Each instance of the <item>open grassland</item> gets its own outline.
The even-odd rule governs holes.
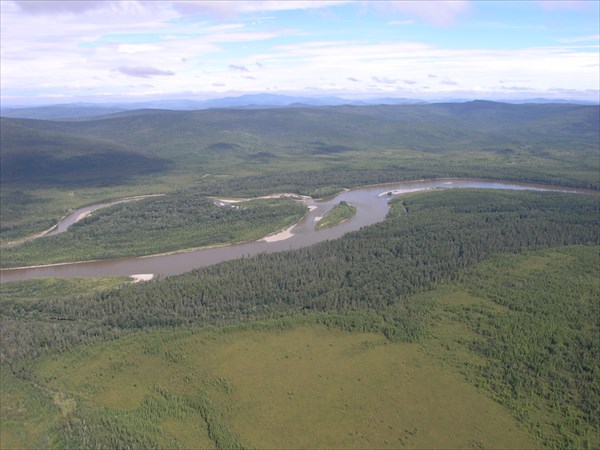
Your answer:
[[[47,279],[20,281],[12,282],[3,284],[0,292],[3,300],[20,301],[37,301],[40,299],[66,298],[78,295],[87,295],[104,291],[115,288],[127,282],[132,282],[129,277],[117,277],[78,278],[60,279]]]
[[[378,332],[370,332],[367,310],[339,316],[314,314],[228,327],[150,330],[40,358],[33,362],[29,378],[16,377],[3,365],[1,447],[45,446],[161,448],[294,448],[305,447],[384,448],[598,448],[597,408],[600,384],[598,335],[599,283],[596,272],[600,266],[599,247],[577,246],[497,257],[462,272],[460,280],[407,298],[408,303],[427,305],[426,333],[414,343],[394,342]]]
[[[598,189],[597,169],[600,163],[598,107],[571,105],[511,105],[489,102],[455,104],[242,110],[176,111],[144,110],[107,118],[68,122],[3,118],[1,122],[2,222],[0,237],[4,242],[47,229],[69,209],[114,198],[151,193],[165,193],[189,188],[200,194],[251,196],[282,192],[296,192],[320,197],[357,185],[437,177],[480,177],[566,185]]]
[[[318,229],[327,228],[332,227],[344,221],[349,219],[355,215],[356,211],[356,207],[351,205],[344,201],[343,201],[336,205],[329,211],[326,214],[322,219],[317,222],[316,227]]]
[[[213,411],[239,444],[251,448],[387,448],[476,447],[531,448],[535,443],[508,412],[455,374],[438,366],[434,359],[421,352],[416,344],[391,344],[381,335],[370,333],[349,333],[312,326],[276,332],[248,330],[229,333],[159,333],[134,336],[120,342],[87,349],[40,364],[36,372],[51,388],[81,404],[74,413],[85,412],[81,418],[89,429],[96,429],[104,418],[112,417],[113,432],[138,422],[135,431],[165,446],[186,445],[176,437],[191,432],[194,439],[206,443],[207,424],[201,413],[187,410],[184,399],[205,396]],[[145,418],[143,414],[150,404],[161,411],[160,403],[165,403],[164,412]]]
[[[138,256],[175,251],[206,246],[228,244],[257,239],[286,228],[300,220],[308,209],[299,202],[287,199],[264,199],[218,207],[209,199],[183,194],[174,194],[169,196],[151,198],[137,202],[117,205],[96,211],[91,215],[73,225],[65,232],[57,235],[44,237],[2,250],[2,267],[21,266],[118,257],[123,256]]]
[[[19,449],[50,448],[52,444],[52,435],[54,430],[61,422],[61,414],[50,393],[38,387],[33,385],[31,381],[21,379],[17,377],[5,366],[0,366],[1,391],[0,404],[0,449]]]
[[[600,256],[598,247],[571,247],[525,255],[505,255],[473,267],[462,283],[435,291],[438,303],[430,338],[422,341],[423,349],[445,366],[454,367],[476,386],[510,409],[515,417],[547,448],[597,448],[600,444],[600,423],[598,412],[600,401],[600,340],[600,325],[598,321],[600,314]]]

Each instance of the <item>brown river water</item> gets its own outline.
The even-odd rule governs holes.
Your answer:
[[[287,239],[271,242],[261,240],[234,245],[194,250],[171,254],[89,261],[0,270],[0,282],[5,282],[38,278],[69,277],[88,277],[143,274],[153,274],[159,276],[166,276],[180,274],[202,267],[229,260],[256,255],[306,247],[316,243],[338,238],[347,233],[384,220],[388,211],[388,191],[400,196],[403,193],[446,188],[475,188],[521,190],[555,191],[577,193],[582,191],[559,187],[487,181],[472,179],[449,179],[396,183],[369,186],[353,189],[324,200],[306,200],[306,205],[314,208],[295,226],[291,230],[291,236]],[[334,206],[343,200],[357,207],[356,216],[332,228],[315,230],[315,218],[321,217]],[[72,220],[87,211],[98,209],[99,204],[75,211],[64,219]],[[64,232],[68,225],[61,222],[57,228]]]

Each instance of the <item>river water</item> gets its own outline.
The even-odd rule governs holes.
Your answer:
[[[103,203],[80,208],[73,211],[61,219],[59,223],[51,230],[43,235],[45,236],[50,236],[64,232],[72,225],[93,212],[97,210],[118,204],[142,200],[143,199],[156,196],[160,196],[162,194],[154,194],[152,195],[148,195],[131,197],[107,203]]]
[[[307,206],[314,207],[291,231],[291,236],[284,240],[269,242],[263,240],[222,247],[208,248],[172,254],[100,260],[0,270],[0,281],[5,282],[38,278],[67,277],[87,277],[140,274],[152,274],[162,276],[181,274],[197,268],[243,257],[305,247],[327,240],[338,238],[347,233],[384,220],[389,209],[387,193],[392,192],[396,195],[404,193],[445,188],[475,188],[521,190],[555,191],[576,193],[580,191],[557,187],[466,179],[453,179],[396,183],[363,187],[343,192],[331,198],[323,200],[306,200]],[[340,201],[345,201],[355,206],[357,211],[354,217],[332,228],[315,230],[315,219],[322,216]],[[68,217],[75,218],[86,211],[77,210]],[[62,224],[60,229],[64,231],[67,227]],[[97,209],[93,206],[88,208]]]

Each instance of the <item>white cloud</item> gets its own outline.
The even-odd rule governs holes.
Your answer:
[[[398,80],[386,77],[381,77],[374,76],[372,77],[372,81],[373,81],[380,84],[396,84]]]
[[[115,69],[115,70],[124,74],[131,77],[148,78],[154,76],[172,76],[176,74],[172,71],[162,70],[148,66],[139,66],[133,67],[123,66]]]
[[[422,0],[404,0],[402,1],[392,1],[381,3],[377,2],[378,7],[383,8],[393,13],[398,13],[411,18],[418,18],[423,20],[436,26],[446,26],[455,24],[458,18],[469,10],[469,2],[466,0],[446,0],[442,1]]]
[[[15,3],[25,13],[37,15],[50,15],[73,14],[80,14],[95,10],[108,8],[106,7],[118,6],[119,1],[73,1],[65,0],[61,1],[35,0],[16,0]]]
[[[501,88],[499,89],[510,91],[530,91],[534,90],[530,87],[518,86],[501,86]]]
[[[409,25],[415,23],[415,21],[413,20],[392,20],[394,21],[389,21],[385,24],[388,25],[394,26],[401,25]]]
[[[229,67],[229,70],[234,71],[245,72],[249,72],[249,69],[246,67],[242,65],[235,65],[231,64],[227,67]]]
[[[568,38],[557,39],[557,42],[564,43],[568,43],[589,42],[594,42],[598,44],[600,44],[600,35],[591,35],[587,36],[583,36]]]
[[[459,82],[458,84],[456,81],[449,79],[443,79],[445,80],[441,80],[440,83],[447,86],[458,86]]]
[[[291,0],[285,1],[232,1],[228,0],[212,1],[199,1],[186,0],[172,2],[174,8],[183,15],[206,15],[223,20],[232,18],[241,14],[274,11],[317,9],[330,7],[352,2],[351,1],[337,0],[317,1],[319,0],[295,1]]]
[[[563,9],[572,10],[579,10],[587,8],[591,2],[587,0],[537,0],[536,3],[544,9],[549,10],[565,10]]]
[[[562,38],[557,46],[513,49],[453,49],[445,45],[387,39],[372,39],[358,29],[334,34],[299,24],[295,29],[279,17],[257,26],[257,13],[270,10],[275,17],[279,10],[335,7],[339,2],[141,2],[134,0],[118,2],[54,2],[43,5],[30,5],[0,0],[2,60],[0,66],[3,99],[30,96],[161,95],[167,96],[176,92],[235,92],[275,90],[297,91],[309,86],[340,95],[356,93],[424,95],[429,92],[454,93],[477,89],[481,92],[511,92],[526,89],[545,91],[552,88],[595,90],[599,84],[597,35],[581,29],[581,36]],[[407,25],[419,20],[442,26],[454,23],[469,9],[466,2],[408,2],[377,3],[379,10],[367,3],[365,14],[386,12],[385,17],[378,15],[382,25]],[[229,9],[236,19],[217,23],[203,10],[210,7]],[[415,26],[385,31],[408,36],[421,28]],[[131,84],[131,77],[152,78],[152,85]],[[499,88],[498,80],[518,80]]]
[[[117,47],[117,51],[121,53],[127,53],[129,54],[145,52],[161,50],[160,46],[149,44],[119,44]]]

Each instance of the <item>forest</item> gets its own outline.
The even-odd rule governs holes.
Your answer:
[[[39,397],[40,408],[66,408],[64,415],[36,437],[59,446],[160,447],[161,423],[142,432],[126,415],[108,419],[111,410],[98,410],[69,384],[55,386],[52,376],[40,379],[31,369],[82,352],[107,345],[116,351],[140,333],[157,333],[168,341],[186,330],[267,330],[286,330],[300,326],[323,326],[351,333],[378,333],[391,344],[418,344],[438,364],[445,364],[505,407],[539,445],[554,447],[594,447],[598,445],[597,403],[599,398],[598,345],[598,257],[600,210],[597,196],[542,192],[477,190],[444,190],[395,197],[386,221],[311,247],[227,262],[182,275],[135,285],[116,280],[81,286],[34,281],[3,284],[2,313],[2,369],[14,395]],[[138,419],[145,427],[159,418],[196,411],[208,425],[208,439],[218,448],[244,444],[244,436],[232,430],[222,398],[207,385],[196,397],[173,397],[175,386],[162,385],[163,391],[148,392]],[[9,407],[4,411],[9,435],[28,433],[17,427],[19,412]],[[184,347],[164,354],[174,367],[187,367]],[[438,346],[439,332],[454,327],[462,331]],[[550,248],[566,248],[565,253],[548,259],[545,253],[523,253]],[[116,431],[108,435],[95,425],[109,420]],[[83,432],[83,425],[99,431]],[[193,386],[205,386],[201,379]],[[463,297],[475,299],[465,303]]]
[[[215,200],[188,193],[163,196],[114,206],[96,211],[90,216],[76,223],[63,233],[37,239],[17,246],[3,248],[1,267],[21,266],[83,260],[147,255],[207,246],[228,244],[257,239],[286,228],[300,220],[308,209],[301,203],[287,199],[262,199],[221,206],[216,205]]]

